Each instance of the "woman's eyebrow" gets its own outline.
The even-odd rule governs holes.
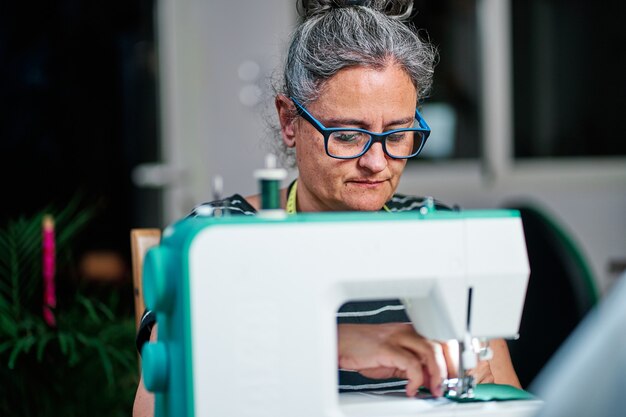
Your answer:
[[[367,123],[362,120],[357,119],[341,118],[332,118],[319,118],[320,122],[326,127],[345,126],[367,126]],[[388,123],[384,126],[391,126],[407,124],[411,123],[415,120],[415,116],[410,117],[394,120]]]
[[[386,124],[386,126],[390,126],[407,124],[412,123],[415,119],[415,115],[410,116],[412,117],[407,117],[405,118],[392,121]]]
[[[367,124],[363,122],[363,120],[356,119],[338,118],[334,118],[330,117],[332,118],[323,118],[321,119],[322,123],[326,125],[326,124],[336,126],[352,125],[361,126],[365,125]]]

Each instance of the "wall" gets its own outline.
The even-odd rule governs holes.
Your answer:
[[[213,179],[218,175],[224,179],[223,195],[256,193],[257,185],[253,177],[253,170],[263,167],[267,149],[264,144],[268,135],[263,105],[271,105],[269,79],[281,60],[281,55],[296,15],[295,2],[288,0],[270,0],[241,2],[220,1],[183,0],[175,2],[161,1],[158,7],[159,47],[160,53],[163,154],[165,164],[168,170],[164,214],[166,224],[188,213],[195,204],[213,199]]]
[[[212,177],[223,175],[225,196],[237,192],[244,195],[256,192],[257,186],[252,176],[254,170],[262,166],[266,150],[262,144],[267,135],[265,123],[271,92],[265,80],[277,66],[296,15],[295,2],[287,0],[248,1],[243,8],[239,2],[185,0],[174,2],[160,2],[159,13],[163,118],[163,154],[172,173],[164,199],[165,225],[186,214],[195,204],[212,199]],[[398,191],[411,194],[432,195],[446,202],[469,208],[500,207],[513,199],[531,200],[552,214],[572,235],[589,261],[601,291],[606,293],[617,273],[611,272],[610,264],[626,260],[626,160],[618,158],[590,159],[542,159],[519,162],[512,160],[512,82],[509,44],[501,34],[509,32],[509,2],[498,0],[479,0],[477,10],[483,29],[480,38],[482,49],[482,81],[483,132],[481,161],[430,163],[415,162],[409,165]],[[249,105],[239,96],[257,86],[262,93],[261,104]],[[245,72],[249,62],[255,62],[260,68],[260,76],[247,80]]]

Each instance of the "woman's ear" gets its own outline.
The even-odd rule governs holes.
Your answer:
[[[294,106],[291,100],[283,95],[277,95],[275,99],[275,103],[279,119],[281,133],[283,141],[287,147],[291,148],[296,146],[296,119],[294,116]]]

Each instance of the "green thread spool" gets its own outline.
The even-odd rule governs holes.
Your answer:
[[[280,209],[280,181],[264,179],[260,180],[261,196],[261,210],[276,209]]]
[[[261,206],[260,215],[266,215],[269,217],[285,217],[285,211],[281,208],[280,199],[280,189],[282,181],[287,177],[287,170],[276,167],[276,157],[272,154],[267,154],[265,161],[265,168],[255,171],[255,177],[259,183],[261,202]]]

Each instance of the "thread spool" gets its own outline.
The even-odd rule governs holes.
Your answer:
[[[254,176],[258,181],[261,199],[261,207],[258,215],[271,218],[284,218],[286,214],[285,210],[281,208],[280,199],[280,191],[281,183],[287,176],[287,170],[276,167],[276,157],[272,154],[268,154],[265,159],[265,168],[255,171]]]
[[[217,202],[218,201],[222,200],[223,188],[223,179],[220,175],[216,175],[213,179],[213,200]],[[230,215],[228,209],[224,208],[223,209],[218,207],[219,208],[212,208],[211,215],[215,217],[220,217]]]

